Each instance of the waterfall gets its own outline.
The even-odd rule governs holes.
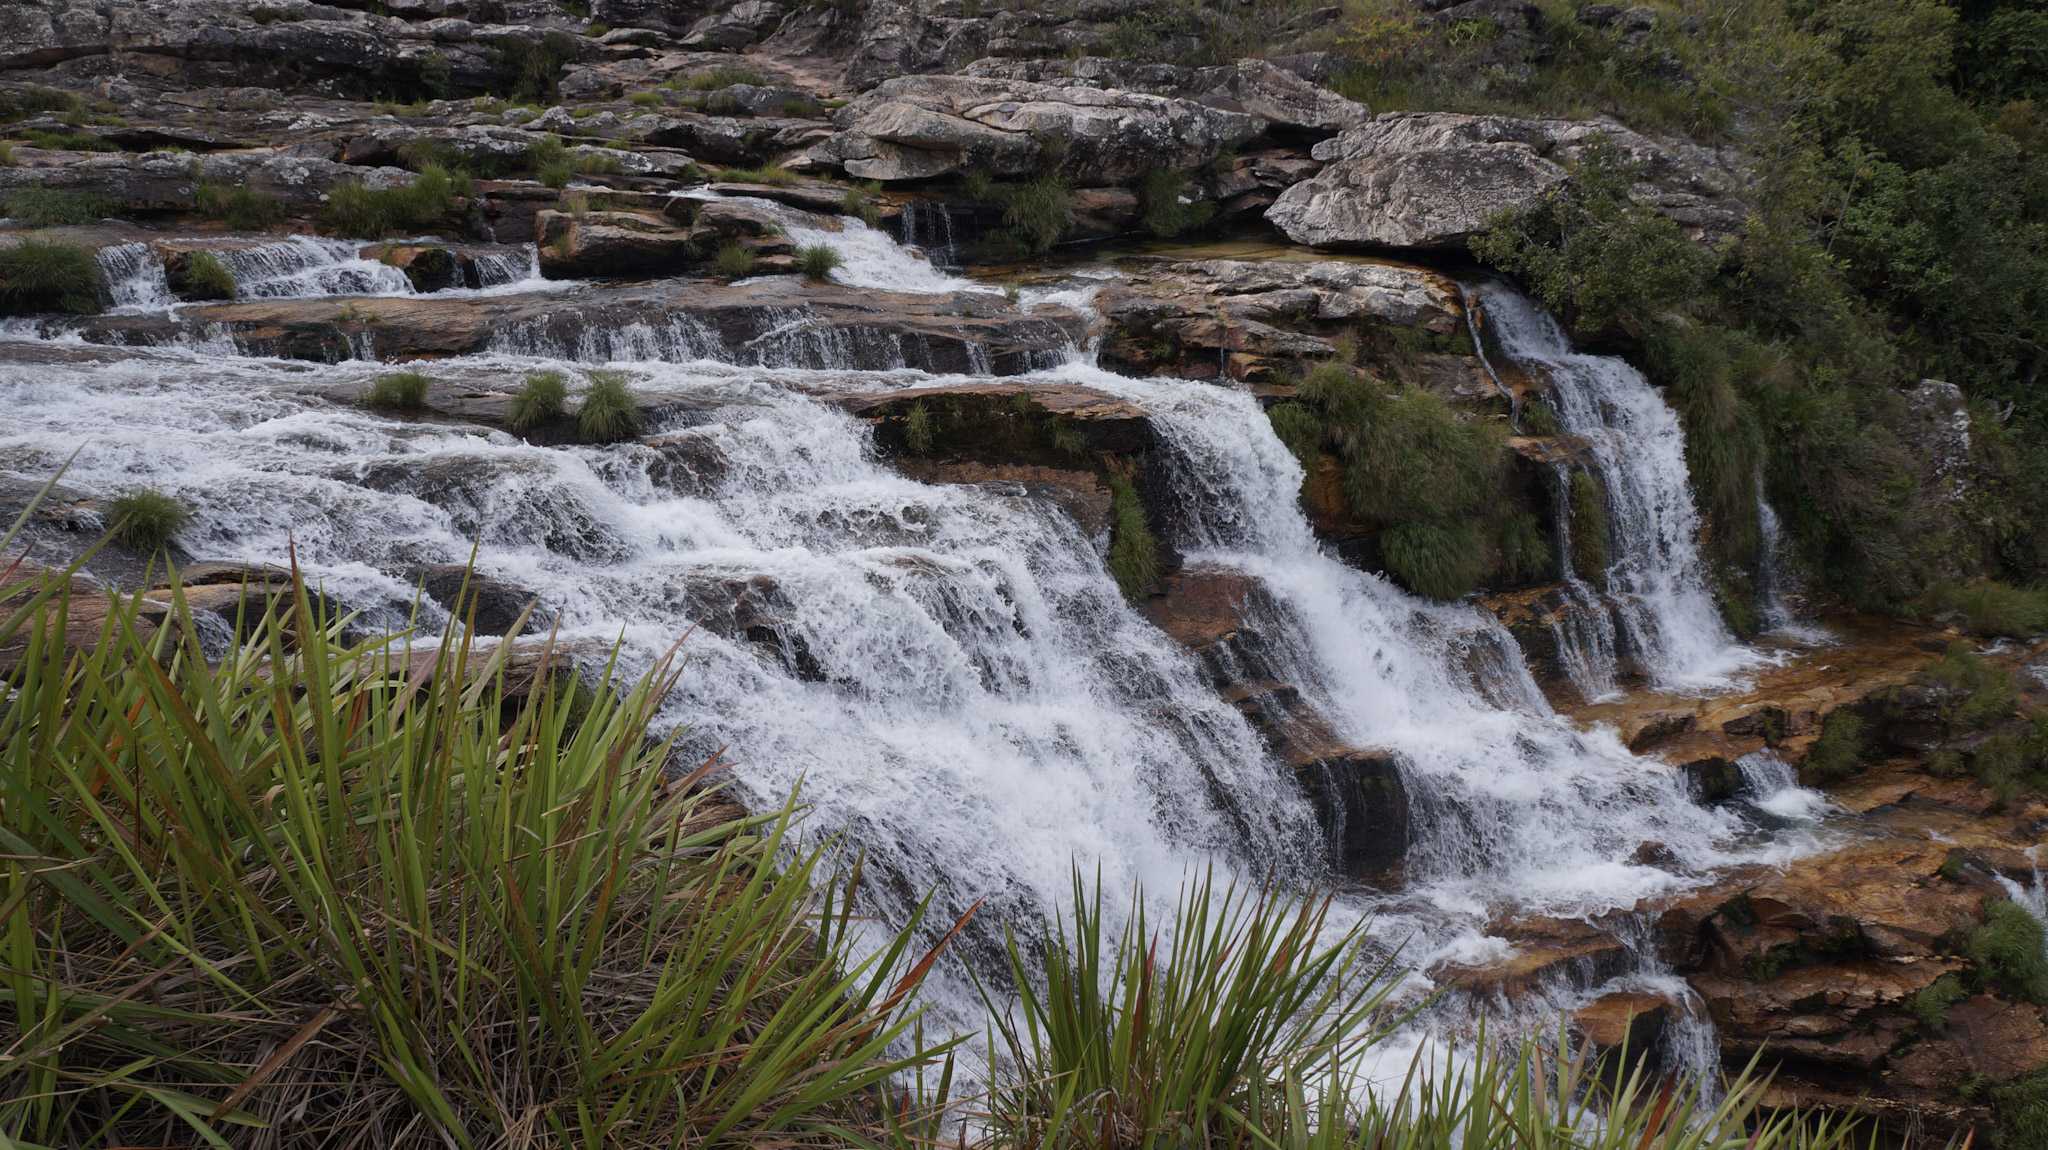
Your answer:
[[[912,203],[904,206],[901,221],[904,246],[919,250],[933,266],[950,269],[957,267],[956,242],[951,210],[943,204]]]
[[[1611,605],[1612,648],[1632,654],[1652,681],[1666,687],[1693,688],[1725,685],[1756,657],[1734,641],[1719,613],[1698,544],[1701,524],[1690,494],[1683,430],[1676,416],[1642,374],[1619,358],[1577,352],[1558,325],[1524,296],[1492,284],[1481,290],[1484,312],[1503,352],[1552,383],[1547,395],[1557,411],[1560,428],[1578,442],[1605,486],[1608,564],[1606,571],[1577,573],[1589,581],[1597,577]]]
[[[1802,620],[1795,605],[1805,600],[1804,588],[1792,563],[1780,518],[1766,496],[1760,468],[1755,478],[1759,532],[1759,556],[1757,586],[1764,631],[1809,645],[1823,644],[1832,638],[1827,631]]]
[[[564,648],[594,659],[621,643],[625,668],[644,668],[700,620],[659,723],[700,758],[725,748],[740,790],[755,803],[778,803],[800,784],[814,835],[842,834],[869,858],[864,907],[885,927],[936,888],[933,920],[947,923],[979,898],[984,910],[931,985],[937,1025],[979,1029],[982,1007],[959,962],[996,970],[1004,922],[1026,930],[1067,896],[1071,866],[1100,871],[1112,905],[1136,884],[1165,897],[1199,868],[1296,884],[1327,880],[1323,836],[1303,789],[1195,660],[1126,602],[1102,562],[1107,539],[1016,484],[928,484],[905,478],[876,456],[870,427],[817,396],[958,386],[976,377],[846,369],[845,350],[795,308],[769,337],[731,348],[706,328],[520,329],[489,353],[430,365],[479,389],[510,390],[526,372],[568,360],[612,362],[676,412],[639,443],[541,448],[500,432],[396,418],[318,396],[369,380],[375,364],[310,365],[238,356],[219,344],[109,350],[53,341],[17,356],[6,341],[33,338],[28,327],[0,330],[0,470],[46,477],[84,443],[64,482],[94,494],[155,483],[194,508],[179,543],[201,558],[275,562],[293,547],[312,578],[377,623],[401,624],[414,602],[411,568],[476,558],[480,573],[532,589],[557,616]],[[1321,549],[1297,501],[1303,472],[1249,392],[1232,386],[1114,376],[1079,352],[1020,381],[1092,387],[1137,405],[1153,419],[1189,566],[1235,572],[1267,592],[1248,625],[1266,636],[1275,671],[1348,747],[1389,755],[1411,799],[1405,886],[1345,892],[1339,918],[1373,917],[1376,940],[1419,966],[1504,955],[1486,927],[1503,914],[1598,916],[1692,885],[1715,868],[1805,849],[1796,838],[1759,836],[1737,813],[1693,804],[1677,771],[1631,754],[1609,729],[1576,730],[1546,705],[1508,633],[1476,607],[1421,601]],[[855,219],[791,239],[841,246],[846,284],[948,293],[970,289]],[[1683,664],[1690,553],[1669,540],[1608,579],[1610,593],[1633,597],[1676,666]],[[342,247],[273,244],[271,281],[345,274]],[[1579,383],[1589,441],[1599,429],[1598,403],[1634,404],[1647,385],[1603,378]],[[1682,462],[1671,492],[1633,489],[1621,458],[1603,460],[1617,501],[1683,498]],[[1664,531],[1681,512],[1664,506],[1632,526]],[[1486,314],[1500,320],[1522,303],[1495,289]],[[1645,843],[1663,844],[1666,865],[1641,862]],[[1655,428],[1645,411],[1612,432]],[[1056,297],[1085,306],[1086,283]]]
[[[159,309],[177,302],[170,289],[164,269],[150,245],[142,242],[130,242],[101,247],[96,255],[112,305],[116,310],[127,311]]]
[[[252,299],[299,298],[342,295],[412,295],[415,291],[402,270],[361,256],[365,243],[295,235],[279,241],[238,250],[222,250],[221,256],[236,279],[238,297]]]

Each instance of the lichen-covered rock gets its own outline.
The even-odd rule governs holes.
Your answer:
[[[1220,111],[1185,100],[1077,85],[1061,86],[972,77],[914,77],[885,82],[837,113],[837,133],[811,150],[811,158],[862,179],[914,180],[973,170],[999,176],[1022,176],[1053,165],[1077,185],[1122,184],[1152,170],[1190,171],[1257,137],[1265,128],[1264,120],[1241,112]]]

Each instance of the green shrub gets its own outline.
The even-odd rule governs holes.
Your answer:
[[[1106,480],[1112,495],[1111,539],[1107,560],[1108,569],[1126,598],[1135,602],[1144,597],[1159,577],[1158,546],[1132,482],[1125,476],[1111,471]]]
[[[1991,901],[1986,907],[1986,922],[1972,933],[1966,948],[1970,958],[1977,964],[1979,979],[2016,999],[2037,1002],[2048,1001],[2048,928],[2023,907],[2008,900]]]
[[[574,179],[575,169],[573,164],[565,159],[546,163],[539,167],[536,174],[539,181],[545,186],[556,189],[566,188]]]
[[[125,546],[140,552],[153,554],[166,548],[188,518],[187,508],[174,497],[156,488],[133,488],[118,495],[108,504],[108,517],[115,535]]]
[[[366,402],[373,407],[396,410],[417,410],[422,408],[431,383],[431,378],[419,370],[405,370],[382,374],[376,377],[366,393]]]
[[[1079,456],[1085,454],[1087,449],[1087,436],[1079,425],[1072,421],[1064,419],[1055,419],[1047,424],[1049,440],[1054,450],[1064,455]]]
[[[238,287],[235,275],[218,254],[208,251],[195,251],[188,254],[182,262],[178,286],[186,298],[226,300],[234,298]]]
[[[753,274],[757,262],[752,249],[737,242],[721,246],[715,254],[712,262],[713,268],[717,274],[733,279],[743,278]]]
[[[1002,221],[1013,244],[1033,254],[1044,253],[1064,239],[1071,227],[1071,214],[1068,198],[1069,187],[1065,178],[1057,174],[1046,174],[1028,182],[1008,185],[997,185],[1002,211]]]
[[[870,227],[879,227],[882,221],[881,213],[859,189],[849,188],[844,193],[842,204],[845,214],[859,218]]]
[[[1966,587],[1947,582],[1937,583],[1929,590],[1928,604],[1935,612],[1958,611],[1965,616],[1969,630],[1981,636],[2025,638],[2048,629],[2048,591],[2014,587],[1988,580]]]
[[[493,91],[514,101],[555,99],[562,67],[577,56],[578,46],[574,36],[558,30],[552,30],[537,38],[520,35],[501,36],[492,41],[492,69],[498,75],[493,85]]]
[[[632,93],[628,98],[630,102],[639,107],[648,108],[660,106],[662,97],[657,93],[649,91]]]
[[[73,114],[82,112],[84,107],[82,98],[74,93],[38,85],[24,85],[0,90],[0,120],[13,121],[44,113]]]
[[[5,197],[5,214],[37,228],[92,224],[117,214],[117,207],[110,201],[97,195],[26,185],[8,192]]]
[[[204,180],[197,187],[195,197],[197,210],[208,218],[223,220],[236,230],[262,230],[283,216],[283,204],[242,184],[228,189]]]
[[[1918,677],[1921,683],[1935,689],[1937,695],[1936,708],[1950,737],[1976,731],[2012,718],[2019,705],[2019,696],[2009,671],[1980,657],[1966,642],[1958,641],[1950,644],[1942,659],[1921,665]]]
[[[1609,563],[1605,484],[1597,475],[1587,470],[1576,470],[1570,476],[1568,497],[1571,525],[1570,537],[1571,557],[1575,573],[1581,578],[1596,581],[1603,577]]]
[[[1520,424],[1526,433],[1533,436],[1546,436],[1556,434],[1559,428],[1555,413],[1548,403],[1540,399],[1532,399],[1523,403],[1519,410]]]
[[[903,432],[906,444],[913,454],[923,455],[931,449],[935,436],[934,419],[925,402],[919,401],[911,405],[905,416]]]
[[[1998,1114],[2000,1132],[2004,1138],[2004,1146],[2019,1147],[2048,1146],[2048,1071],[2038,1071],[2002,1086],[1993,1087],[1989,1092],[1989,1097]]]
[[[400,232],[420,230],[445,223],[451,199],[456,193],[456,184],[445,169],[429,163],[409,185],[385,190],[371,190],[358,183],[336,184],[331,190],[321,217],[328,227],[340,235],[353,238],[381,238]]]
[[[1526,510],[1512,515],[1502,523],[1499,534],[1502,572],[1510,582],[1521,583],[1543,581],[1554,577],[1555,559],[1550,541],[1535,516]]]
[[[827,245],[819,244],[804,247],[798,251],[801,272],[807,278],[820,281],[829,280],[831,273],[842,265],[842,260],[837,250]]]
[[[596,370],[586,373],[588,379],[577,414],[579,436],[584,442],[597,443],[614,442],[631,436],[637,432],[639,424],[637,398],[628,384],[626,373],[616,370]]]
[[[1445,523],[1421,520],[1398,523],[1381,534],[1381,552],[1388,571],[1410,590],[1433,599],[1454,600],[1473,588],[1487,572],[1490,556],[1480,522],[1468,520]]]
[[[101,310],[104,276],[93,251],[80,244],[31,235],[0,249],[0,313],[19,314],[59,311],[88,314]]]
[[[789,186],[798,183],[801,177],[785,168],[777,165],[765,165],[754,168],[724,168],[718,174],[719,180],[723,182],[778,186]]]
[[[86,133],[63,132],[43,129],[28,129],[20,132],[21,136],[39,148],[56,151],[118,152],[123,150],[119,144],[99,136]]]
[[[0,589],[0,646],[65,655],[22,659],[7,675],[12,706],[0,710],[0,839],[49,870],[0,869],[0,901],[11,917],[0,951],[14,988],[4,1009],[17,1040],[11,1073],[66,1085],[54,1095],[0,1099],[0,1127],[16,1146],[237,1145],[265,1114],[386,1144],[503,1145],[525,1141],[577,1146],[889,1143],[890,1082],[943,1054],[918,1037],[909,1000],[925,971],[906,933],[872,951],[853,937],[850,889],[834,875],[836,844],[800,838],[795,803],[735,820],[709,789],[664,774],[671,743],[651,732],[671,670],[659,666],[635,683],[507,674],[508,647],[475,647],[459,627],[437,647],[390,637],[351,642],[297,578],[228,658],[207,657],[189,620],[160,631],[137,624],[138,602],[118,600],[103,642],[68,652],[61,576]]]
[[[1207,223],[1214,215],[1216,207],[1213,201],[1188,198],[1185,194],[1189,184],[1188,174],[1181,172],[1153,170],[1140,177],[1132,187],[1139,201],[1139,226],[1156,237],[1171,238]]]
[[[563,373],[553,370],[529,372],[518,390],[513,395],[508,406],[508,423],[514,430],[528,430],[554,422],[561,418],[566,408],[567,386]]]
[[[1845,709],[1837,709],[1823,720],[1821,733],[1802,762],[1803,772],[1812,780],[1820,782],[1834,782],[1848,777],[1861,769],[1863,753],[1863,721],[1861,717]]]
[[[1931,1034],[1944,1028],[1947,1007],[1968,997],[1969,992],[1954,973],[1943,975],[1932,984],[1916,993],[1909,1003],[1909,1011],[1924,1029]]]

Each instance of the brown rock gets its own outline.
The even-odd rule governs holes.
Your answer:
[[[1667,999],[1656,995],[1632,992],[1618,992],[1604,995],[1573,1013],[1573,1025],[1596,1048],[1605,1051],[1623,1048],[1636,1053],[1648,1051],[1661,1039],[1673,1007]]]

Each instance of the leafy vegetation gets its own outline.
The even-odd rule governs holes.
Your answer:
[[[1862,768],[1863,748],[1863,718],[1846,709],[1837,709],[1825,718],[1820,735],[1808,752],[1802,766],[1804,773],[1814,781],[1829,782],[1846,778]]]
[[[801,177],[780,165],[764,165],[756,168],[724,168],[719,173],[719,180],[727,182],[779,186],[789,186],[798,183]]]
[[[1955,974],[1944,974],[1932,984],[1917,992],[1909,1002],[1909,1011],[1927,1032],[1940,1031],[1945,1024],[1947,1008],[1968,997],[1969,993]]]
[[[104,275],[92,250],[77,243],[28,234],[9,246],[0,247],[0,314],[30,314],[60,311],[86,315],[101,310]]]
[[[662,772],[669,744],[648,734],[669,670],[578,692],[571,677],[520,675],[506,648],[475,652],[465,632],[420,650],[401,638],[347,644],[297,579],[279,614],[254,621],[253,639],[224,658],[205,657],[195,627],[136,628],[134,600],[119,603],[89,650],[67,651],[63,578],[4,581],[0,641],[26,653],[6,673],[13,705],[0,712],[0,822],[6,1029],[16,1036],[0,1127],[16,1146],[229,1145],[258,1130],[291,1145],[345,1129],[388,1145],[649,1145],[887,1140],[883,1085],[944,1052],[914,1039],[908,999],[930,962],[912,963],[907,932],[861,959],[849,948],[850,889],[836,881],[833,844],[798,841],[792,808],[740,817],[691,778],[673,783]]]
[[[112,202],[94,194],[33,186],[25,186],[8,191],[4,201],[6,215],[38,228],[91,224],[117,214],[117,208]]]
[[[529,373],[512,397],[508,407],[508,423],[515,430],[529,430],[552,423],[561,418],[565,411],[568,391],[565,377],[561,371],[542,370]]]
[[[197,210],[207,218],[223,220],[236,230],[262,230],[283,216],[283,206],[278,201],[244,185],[225,187],[202,180],[194,191]]]
[[[438,227],[445,222],[452,198],[457,194],[456,183],[446,170],[436,165],[427,165],[409,185],[377,191],[358,183],[344,183],[333,186],[322,214],[323,223],[338,235],[354,238],[382,238],[401,232]]]
[[[189,252],[177,267],[176,281],[173,285],[185,298],[223,300],[232,299],[236,295],[238,284],[233,272],[218,254],[204,250]]]
[[[1111,535],[1107,564],[1110,573],[1127,599],[1137,601],[1149,593],[1160,574],[1157,539],[1152,532],[1134,485],[1129,477],[1113,470],[1104,477],[1112,495],[1111,518]]]
[[[637,432],[639,425],[638,401],[624,372],[609,368],[587,372],[587,381],[577,413],[578,433],[584,442],[597,443],[612,442],[629,437]]]
[[[120,493],[108,503],[107,516],[116,537],[126,546],[144,553],[153,554],[163,550],[186,522],[188,515],[186,507],[174,497],[158,489],[139,486]]]
[[[1171,238],[1206,224],[1214,215],[1216,207],[1213,201],[1188,196],[1189,178],[1186,173],[1160,170],[1146,172],[1132,187],[1139,201],[1139,227],[1153,235],[1163,238]]]
[[[1390,395],[1376,378],[1334,361],[1317,367],[1303,379],[1297,401],[1275,405],[1268,414],[1277,432],[1309,469],[1309,497],[1382,527],[1381,550],[1389,571],[1411,589],[1436,598],[1453,599],[1471,589],[1492,568],[1499,524],[1494,520],[1502,466],[1502,432],[1490,423],[1460,420],[1440,397],[1416,386]],[[1326,455],[1337,463],[1336,483],[1318,486],[1320,459]]]
[[[1968,941],[1967,954],[1978,965],[1980,977],[1988,984],[2017,999],[2036,1002],[2048,1001],[2048,928],[2024,908],[2010,900],[1999,899],[1986,905],[1986,922],[1975,930]]]
[[[381,374],[375,378],[365,395],[365,402],[373,407],[394,410],[418,410],[424,407],[425,398],[431,384],[431,377],[416,369]]]
[[[717,274],[732,279],[744,278],[753,274],[756,266],[756,258],[752,249],[744,244],[735,242],[722,245],[713,256],[712,268]]]
[[[802,273],[807,278],[820,281],[829,280],[831,273],[842,265],[843,261],[837,249],[827,245],[819,244],[804,247],[798,251],[799,266]]]
[[[1981,636],[2024,638],[2048,629],[2048,590],[2010,587],[1994,581],[1987,580],[1965,587],[1947,581],[1930,587],[1926,605],[1935,612],[1961,612],[1971,632]]]
[[[498,37],[491,44],[492,64],[498,78],[491,91],[514,101],[552,100],[557,96],[560,74],[564,65],[575,58],[578,46],[575,37],[563,31],[551,30],[540,36],[512,35]]]

